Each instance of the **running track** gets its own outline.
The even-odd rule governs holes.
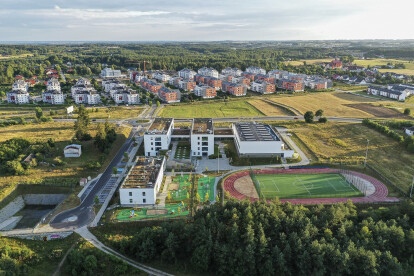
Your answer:
[[[375,187],[375,191],[372,195],[363,197],[350,197],[328,198],[314,198],[292,199],[280,199],[281,202],[289,202],[293,204],[323,204],[342,203],[350,200],[354,203],[362,203],[385,202],[400,202],[396,197],[387,197],[388,191],[387,187],[380,181],[370,176],[356,172],[349,172],[372,183]],[[252,202],[259,199],[252,198],[238,192],[234,187],[234,183],[238,178],[249,175],[250,171],[241,171],[228,176],[224,181],[223,186],[225,190],[229,192],[231,196],[239,200],[248,199]],[[255,174],[289,174],[312,173],[340,173],[340,170],[325,168],[320,169],[275,169],[255,170]]]

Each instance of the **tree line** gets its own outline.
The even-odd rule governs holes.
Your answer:
[[[141,228],[128,232],[128,237],[112,239],[105,232],[105,237],[110,245],[128,256],[142,262],[160,262],[165,265],[170,265],[183,272],[190,273],[208,273],[222,275],[405,275],[414,269],[414,204],[407,202],[391,207],[375,209],[359,209],[350,202],[328,206],[321,205],[309,207],[287,203],[282,204],[277,199],[269,203],[258,201],[252,203],[245,201],[241,202],[230,200],[223,205],[215,204],[197,211],[192,222],[174,221],[157,226]]]

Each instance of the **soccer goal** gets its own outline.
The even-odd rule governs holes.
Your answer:
[[[348,183],[356,188],[366,196],[367,196],[368,187],[364,180],[352,173],[351,171],[342,169],[341,168],[340,173],[345,179]]]
[[[251,168],[250,171],[250,176],[253,182],[256,189],[257,193],[259,196],[259,198],[265,199],[265,197],[261,190],[260,183],[258,179],[257,179],[253,170]]]

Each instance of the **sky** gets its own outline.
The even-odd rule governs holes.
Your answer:
[[[414,39],[414,0],[255,0],[195,0],[191,1],[177,0],[86,0],[0,0],[0,41],[209,41],[232,40],[319,40],[342,39]]]

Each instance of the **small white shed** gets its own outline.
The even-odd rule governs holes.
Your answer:
[[[69,157],[80,157],[81,155],[81,145],[73,144],[69,145],[64,148],[64,155],[66,158]]]

